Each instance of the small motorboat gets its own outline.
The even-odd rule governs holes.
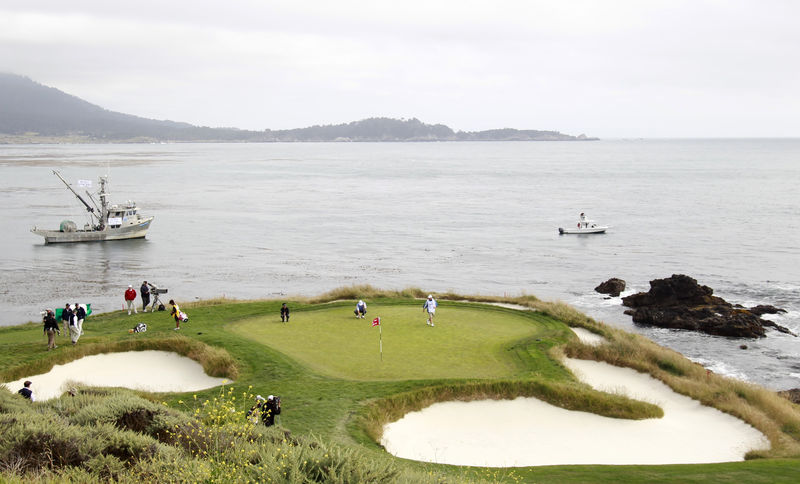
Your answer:
[[[576,228],[565,228],[559,227],[558,230],[560,235],[567,234],[588,234],[605,233],[609,227],[607,226],[599,225],[592,220],[587,219],[584,213],[581,213]]]

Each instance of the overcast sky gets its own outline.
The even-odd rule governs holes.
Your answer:
[[[158,1],[0,0],[0,70],[25,76],[111,110],[151,118],[184,121],[201,126],[278,129],[347,122],[377,116],[418,119],[469,131],[506,127],[549,130],[603,137],[739,137],[800,136],[800,2],[792,0],[584,1],[560,0],[408,0],[246,1],[162,0]]]

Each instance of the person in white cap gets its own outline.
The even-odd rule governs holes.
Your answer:
[[[270,426],[274,425],[275,421],[275,416],[281,414],[281,405],[280,398],[273,395],[268,395],[266,403],[262,407],[263,411],[262,416],[262,420],[265,426]]]
[[[367,312],[367,306],[365,302],[363,300],[359,300],[354,311],[356,318],[361,318],[362,320],[365,316]]]
[[[130,284],[125,292],[124,297],[127,304],[128,314],[129,316],[131,313],[131,308],[135,314],[139,314],[134,303],[137,294],[134,288]]]
[[[246,415],[247,419],[254,424],[258,422],[258,417],[262,412],[262,407],[266,401],[261,395],[257,395],[255,404],[250,408]]]
[[[434,298],[429,294],[423,306],[423,311],[427,311],[428,315],[427,324],[432,327],[435,326],[433,322],[437,305],[438,305]]]

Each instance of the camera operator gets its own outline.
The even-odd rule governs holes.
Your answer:
[[[281,401],[279,396],[269,395],[266,401],[261,395],[257,395],[256,399],[256,403],[247,413],[247,417],[250,418],[257,410],[263,424],[268,427],[274,425],[275,421],[275,416],[281,414]]]
[[[281,414],[281,400],[279,396],[269,395],[266,402],[265,407],[266,411],[263,416],[263,422],[265,426],[270,426],[274,425],[275,421],[275,416]]]
[[[150,289],[147,281],[143,281],[143,282],[140,288],[140,293],[142,301],[143,308],[143,312],[146,312],[148,304],[150,303]]]

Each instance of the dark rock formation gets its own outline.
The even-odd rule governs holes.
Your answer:
[[[790,400],[792,402],[796,404],[800,405],[800,388],[796,388],[794,389],[786,390],[777,392],[779,395]]]
[[[749,309],[750,312],[758,316],[765,314],[771,314],[786,313],[786,310],[778,308],[774,306],[770,305],[759,305]]]
[[[793,334],[789,330],[770,321],[761,319],[760,315],[742,307],[736,307],[719,297],[713,295],[713,291],[710,287],[698,284],[696,280],[686,275],[672,275],[670,278],[651,280],[649,292],[635,294],[622,298],[623,305],[630,307],[625,313],[631,315],[635,323],[667,328],[693,330],[720,336],[756,338],[765,336],[765,327],[772,327],[784,333]]]
[[[614,297],[619,296],[621,292],[625,290],[626,284],[624,280],[616,278],[610,278],[610,279],[602,283],[595,288],[595,291],[604,294],[608,294]]]

